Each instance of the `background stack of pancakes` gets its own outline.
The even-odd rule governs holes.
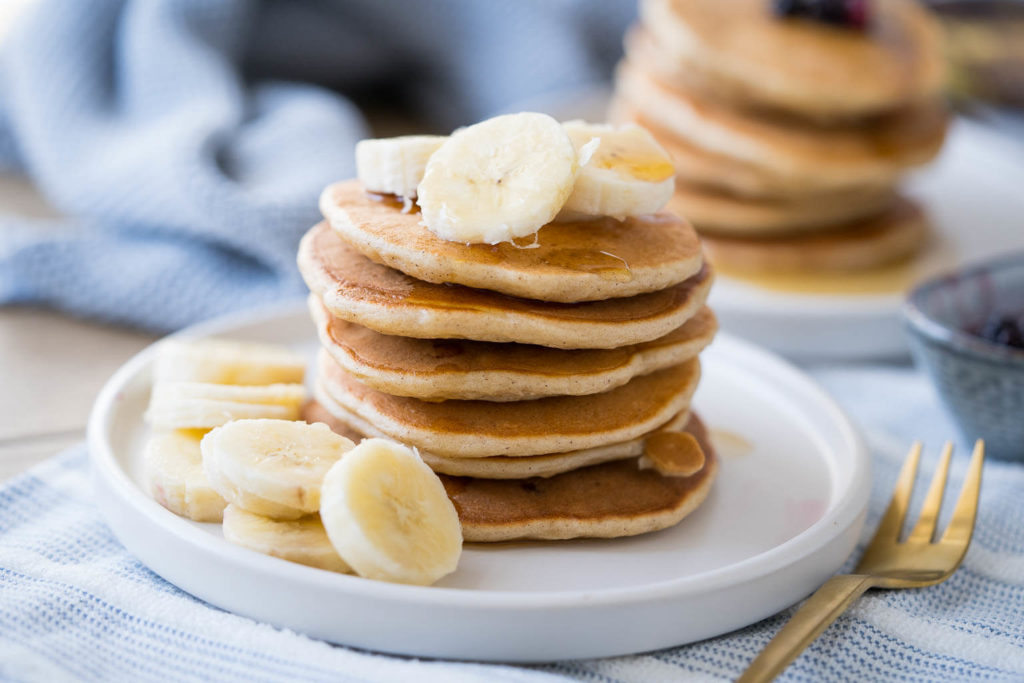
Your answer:
[[[689,218],[704,235],[711,260],[733,273],[800,270],[847,271],[871,268],[911,257],[926,244],[927,227],[920,208],[897,193],[895,185],[906,170],[934,158],[943,140],[947,119],[939,94],[943,82],[940,30],[925,9],[912,0],[890,0],[856,3],[827,0],[643,0],[640,23],[626,36],[626,58],[618,69],[612,119],[636,121],[649,128],[673,156],[677,169],[677,192],[670,207]],[[800,9],[820,17],[781,15]]]
[[[547,225],[540,230],[533,249],[511,243],[467,245],[440,239],[422,225],[417,210],[405,211],[397,199],[367,193],[357,180],[329,186],[320,200],[325,221],[311,229],[299,247],[299,267],[311,291],[310,308],[321,340],[315,403],[308,408],[307,420],[325,422],[350,437],[384,436],[417,448],[424,461],[439,474],[459,513],[467,541],[496,541],[520,538],[620,537],[660,529],[677,523],[705,498],[718,467],[703,426],[688,409],[701,372],[697,355],[712,339],[718,324],[704,303],[712,280],[695,233],[686,221],[668,214]]]

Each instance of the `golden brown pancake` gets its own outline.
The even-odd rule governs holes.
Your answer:
[[[669,203],[672,210],[687,214],[703,234],[742,237],[767,237],[820,232],[834,227],[881,214],[895,202],[895,191],[888,188],[877,190],[863,190],[786,200],[743,198],[723,192],[678,181],[675,193]]]
[[[519,402],[460,401],[428,402],[413,398],[393,396],[368,388],[347,373],[322,349],[318,359],[319,379],[324,390],[339,404],[394,439],[444,457],[477,458],[499,455],[513,457],[557,453],[603,446],[636,438],[663,425],[688,407],[700,376],[700,363],[695,359],[640,377],[610,391],[584,396],[558,396]]]
[[[782,173],[709,151],[673,134],[618,98],[614,98],[609,109],[609,119],[615,123],[635,122],[650,131],[671,156],[680,182],[719,188],[739,196],[776,199],[801,199],[809,196],[820,197],[833,193],[843,195],[856,191],[875,192],[887,189],[899,179],[902,169],[893,168],[891,176],[878,175],[873,185],[850,185],[846,179],[819,174],[810,169],[804,174],[791,171]]]
[[[929,234],[926,218],[920,207],[908,200],[900,198],[890,210],[876,217],[836,230],[790,237],[760,239],[705,236],[704,241],[711,261],[736,272],[760,273],[848,271],[865,270],[905,260],[922,250],[927,245]]]
[[[693,414],[685,428],[698,440],[705,455],[705,467],[691,477],[665,477],[650,469],[640,470],[637,457],[578,469],[547,478],[511,479],[480,479],[439,475],[459,515],[465,541],[489,542],[522,539],[563,539],[583,537],[611,538],[640,534],[673,526],[698,507],[705,499],[717,472],[717,458],[702,422]],[[306,420],[323,421],[340,434],[357,441],[362,436],[313,404],[308,409]]]
[[[571,304],[534,301],[456,285],[442,285],[423,282],[368,260],[337,236],[324,222],[311,229],[299,245],[298,266],[310,290],[318,296],[332,315],[385,334],[419,338],[473,339],[483,341],[524,343],[560,348],[612,348],[654,340],[681,326],[703,307],[713,278],[707,267],[685,282],[660,291],[619,299]]]
[[[869,21],[865,30],[859,31],[800,18],[776,18],[771,0],[646,0],[640,4],[643,24],[657,43],[660,57],[687,87],[697,87],[738,104],[780,109],[816,119],[857,118],[902,107],[909,103],[938,95],[944,79],[941,29],[927,10],[915,0],[890,0],[868,3]]]
[[[711,342],[717,329],[716,317],[706,306],[679,328],[656,340],[617,349],[585,349],[569,350],[521,344],[508,344],[449,339],[419,339],[386,335],[332,316],[312,294],[309,300],[310,309],[322,346],[347,372],[366,385],[385,393],[428,400],[475,399],[494,401],[515,401],[558,395],[582,395],[602,392],[621,385],[634,377],[674,365],[694,357]]]
[[[490,479],[521,479],[531,477],[547,477],[584,467],[620,459],[635,458],[644,454],[645,440],[652,435],[661,432],[682,429],[689,418],[689,411],[683,411],[656,430],[635,439],[599,447],[561,453],[518,457],[492,456],[481,458],[449,458],[418,449],[420,456],[436,473]],[[330,423],[337,422],[367,437],[390,438],[371,424],[339,404],[319,385],[314,388],[315,407],[309,414],[320,417],[314,420]],[[322,419],[326,414],[330,419]]]
[[[620,220],[605,218],[575,223],[552,223],[539,230],[535,240],[495,244],[465,244],[441,239],[423,225],[417,207],[406,213],[397,199],[367,193],[358,179],[332,184],[321,194],[320,209],[332,228],[354,248],[369,259],[425,281],[435,283],[454,283],[542,301],[573,302],[620,298],[656,291],[680,283],[701,271],[702,253],[696,233],[685,220],[664,212]]]
[[[871,121],[869,125],[817,126],[783,117],[753,116],[662,82],[624,61],[617,70],[617,96],[645,117],[688,143],[713,153],[771,170],[777,174],[819,175],[828,177],[833,186],[880,185],[901,170],[927,162],[935,156],[943,141],[948,118],[944,108],[937,101],[916,104]]]

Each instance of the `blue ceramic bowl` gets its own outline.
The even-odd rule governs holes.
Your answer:
[[[969,442],[979,438],[985,439],[987,456],[1024,462],[1024,350],[985,339],[977,333],[994,314],[1015,316],[1024,325],[1024,252],[969,268],[951,275],[926,282],[912,291],[904,308],[913,353],[917,364],[930,375],[944,404]]]

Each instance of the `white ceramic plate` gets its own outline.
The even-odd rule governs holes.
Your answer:
[[[1024,250],[1024,230],[1019,229],[1024,207],[1024,143],[960,117],[953,124],[938,160],[908,178],[904,190],[924,204],[937,235],[937,248],[915,265],[914,276],[921,279],[1012,250]],[[709,300],[725,330],[756,342],[785,355],[805,359],[860,359],[900,356],[908,353],[900,314],[905,294],[815,294],[774,290],[719,274]],[[577,118],[604,120],[610,95],[608,89],[595,88],[565,93],[548,94],[511,107],[509,111],[543,111],[562,120]]]
[[[835,572],[853,548],[862,526],[870,487],[868,457],[854,429],[832,400],[802,373],[776,357],[722,334],[702,357],[705,373],[696,397],[696,408],[711,428],[720,454],[721,474],[704,506],[673,529],[629,539],[467,545],[458,570],[433,588],[393,585],[309,568],[236,547],[223,540],[218,525],[193,523],[167,512],[144,492],[139,477],[141,445],[147,435],[141,419],[148,401],[153,346],[139,354],[114,375],[98,397],[90,423],[90,448],[99,506],[121,543],[153,570],[182,589],[222,609],[338,643],[399,654],[478,660],[537,661],[627,654],[696,641],[756,622],[800,600]],[[314,353],[314,331],[302,303],[285,309],[221,320],[186,331],[189,336],[217,335],[285,343]]]

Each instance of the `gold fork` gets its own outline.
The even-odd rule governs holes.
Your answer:
[[[937,470],[933,477],[917,523],[904,542],[899,541],[915,481],[921,452],[921,443],[915,443],[903,464],[892,498],[875,534],[853,574],[834,576],[812,595],[750,665],[736,683],[768,682],[778,675],[859,596],[870,588],[914,588],[934,585],[947,579],[961,563],[971,539],[978,505],[985,444],[980,439],[975,445],[969,468],[950,522],[941,538],[933,542],[952,453],[952,444],[946,444]]]

